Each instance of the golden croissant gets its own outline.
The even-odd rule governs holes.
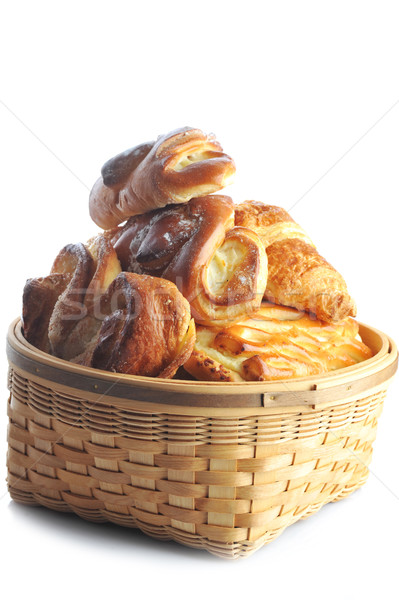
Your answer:
[[[254,201],[248,201],[236,206],[235,213],[235,223],[249,228],[258,234],[264,244],[268,258],[268,278],[265,296],[269,301],[314,313],[319,319],[329,322],[356,315],[356,306],[349,294],[344,279],[317,251],[312,241],[302,229],[283,208],[268,205]]]

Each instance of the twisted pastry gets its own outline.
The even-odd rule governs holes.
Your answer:
[[[250,228],[258,234],[264,244],[268,259],[268,278],[265,298],[273,302],[314,313],[318,319],[329,322],[338,321],[348,316],[356,316],[356,306],[349,294],[343,277],[319,254],[308,236],[284,209],[254,201],[248,201],[236,206],[235,215],[235,224]]]
[[[351,317],[335,323],[328,323],[313,319],[307,314],[291,308],[264,303],[258,312],[253,316],[227,328],[208,327],[198,327],[195,347],[190,359],[184,364],[184,369],[197,379],[215,381],[262,381],[295,378],[320,374],[355,364],[372,356],[371,350],[358,339],[358,324]]]
[[[116,252],[107,236],[99,235],[86,244],[71,244],[63,248],[54,261],[51,276],[28,281],[25,287],[23,310],[23,331],[27,340],[38,347],[59,357],[83,365],[124,373],[170,378],[191,354],[195,340],[195,326],[190,314],[189,304],[173,283],[162,279],[130,273],[121,273],[120,265]]]
[[[130,217],[160,208],[170,204],[184,203],[195,197],[212,193],[221,189],[230,183],[235,172],[234,160],[222,152],[222,148],[213,135],[206,135],[201,130],[185,127],[161,136],[154,142],[143,144],[126,151],[109,160],[102,168],[102,175],[95,184],[90,194],[89,205],[90,214],[95,223],[104,229],[113,228]]]
[[[112,245],[109,240],[101,235],[89,241],[88,247],[80,243],[68,245],[62,249],[52,265],[51,274],[69,274],[70,280],[63,293],[59,296],[49,319],[48,333],[50,344],[51,353],[57,356],[68,360],[82,352],[86,344],[92,337],[96,322],[95,307],[98,300],[111,282],[121,270],[119,261]]]
[[[195,342],[195,325],[191,317],[188,303],[171,282],[159,278],[131,273],[121,273],[114,280],[99,301],[103,321],[97,322],[98,328],[84,353],[72,361],[83,365],[117,372],[155,377],[171,378],[177,370],[190,356]]]
[[[162,277],[175,283],[183,295],[190,303],[192,314],[196,322],[204,324],[230,324],[259,309],[266,285],[267,275],[267,260],[262,243],[256,233],[244,227],[234,227],[234,204],[228,196],[213,195],[193,199],[183,205],[164,208],[145,215],[130,218],[127,224],[114,233],[112,240],[122,265],[123,270]]]

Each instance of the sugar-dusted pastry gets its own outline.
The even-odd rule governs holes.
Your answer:
[[[263,381],[296,378],[320,374],[352,365],[371,357],[373,352],[358,338],[358,323],[350,317],[336,323],[328,323],[312,319],[307,313],[291,308],[271,304],[265,302],[256,314],[230,327],[221,328],[213,327],[197,327],[197,336],[194,350],[190,358],[184,365],[185,370],[197,379],[213,381]]]
[[[267,275],[267,258],[261,241],[256,233],[247,228],[234,226],[234,204],[228,196],[210,195],[193,199],[182,205],[163,208],[145,215],[130,218],[126,224],[114,232],[112,239],[123,269],[127,271],[162,277],[175,283],[190,304],[193,317],[198,324],[230,324],[256,311],[260,306],[266,285]]]
[[[101,369],[122,373],[155,377],[171,378],[177,370],[190,356],[195,342],[195,325],[191,318],[189,304],[172,283],[161,278],[122,272],[111,284],[99,302],[102,319],[97,322],[98,328],[83,354],[74,358],[73,362]]]
[[[51,269],[51,274],[66,274],[70,275],[70,281],[56,302],[49,320],[48,336],[49,336],[51,353],[61,358],[69,359],[83,351],[85,345],[92,336],[90,323],[96,319],[94,312],[97,301],[112,281],[121,271],[120,264],[115,251],[110,241],[101,235],[90,240],[87,246],[83,244],[71,244],[64,247],[56,258]],[[85,317],[86,327],[80,327],[78,332],[75,326]]]
[[[184,203],[194,197],[206,195],[218,191],[230,183],[235,173],[234,161],[222,151],[221,146],[213,134],[207,135],[198,129],[185,127],[161,136],[155,141],[139,145],[112,158],[102,168],[101,176],[95,184],[91,192],[89,202],[90,214],[95,223],[104,229],[113,228],[131,216],[141,214],[171,204]]]
[[[276,303],[315,313],[318,319],[330,322],[356,315],[356,306],[349,294],[344,279],[317,251],[313,243],[307,235],[283,208],[268,205],[254,201],[248,201],[236,206],[235,215],[236,225],[248,227],[257,233],[265,246],[268,259],[268,278],[265,298]]]

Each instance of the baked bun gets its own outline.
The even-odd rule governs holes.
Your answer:
[[[73,362],[96,368],[122,373],[155,377],[171,378],[177,370],[190,356],[195,342],[195,325],[190,316],[189,304],[172,283],[163,279],[131,273],[121,273],[111,284],[98,303],[103,320],[98,322],[98,330],[83,354],[75,358]]]
[[[124,152],[109,160],[102,168],[101,176],[95,184],[90,194],[89,205],[90,214],[94,222],[103,229],[113,228],[132,216],[145,213],[168,205],[187,202],[192,198],[216,192],[232,182],[235,171],[234,161],[227,155],[223,153],[221,145],[216,140],[213,134],[207,135],[198,129],[185,127],[161,136],[154,142],[143,144]]]
[[[291,308],[264,303],[259,311],[251,318],[246,319],[228,328],[216,328],[198,327],[195,348],[190,358],[184,365],[185,370],[197,379],[213,381],[265,381],[295,378],[316,375],[352,365],[371,357],[373,352],[358,338],[358,323],[350,318],[331,324],[311,319],[308,314]]]
[[[356,306],[348,291],[344,279],[317,251],[312,241],[302,229],[283,208],[268,205],[254,201],[248,201],[236,206],[235,213],[235,223],[253,230],[259,235],[265,247],[268,258],[268,278],[265,298],[269,301],[314,313],[318,319],[329,322],[342,320],[346,317],[356,315]]]
[[[256,312],[261,303],[267,280],[267,258],[262,243],[256,233],[244,227],[234,227],[234,204],[228,196],[213,195],[193,199],[182,205],[163,208],[148,214],[130,218],[127,223],[115,233],[112,239],[123,269],[127,271],[162,277],[175,283],[190,304],[192,315],[198,324],[230,324]]]

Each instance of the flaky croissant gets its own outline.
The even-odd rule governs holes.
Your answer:
[[[318,319],[329,322],[340,320],[348,316],[356,316],[356,306],[349,294],[343,277],[319,254],[308,236],[283,208],[268,205],[254,201],[247,201],[235,207],[235,223],[251,229],[257,233],[265,246],[268,259],[268,278],[265,298],[273,302],[314,313]]]
[[[113,228],[130,217],[160,208],[167,205],[186,202],[195,197],[209,194],[219,190],[231,183],[235,170],[234,162],[230,157],[222,152],[222,148],[213,135],[207,135],[198,129],[185,127],[161,136],[155,141],[140,145],[124,152],[109,160],[102,168],[102,174],[95,184],[90,194],[89,205],[90,214],[95,223],[104,229]]]
[[[210,195],[191,200],[179,206],[167,207],[151,213],[130,218],[123,227],[113,232],[112,240],[122,265],[123,270],[162,277],[175,283],[190,304],[192,314],[196,322],[204,324],[230,324],[257,310],[261,303],[267,281],[267,258],[262,244],[257,234],[247,228],[234,226],[234,204],[228,196]]]
[[[328,323],[312,319],[308,314],[291,308],[265,303],[255,315],[231,327],[219,328],[198,327],[195,347],[190,359],[184,364],[184,369],[194,377],[201,380],[218,381],[264,381],[296,378],[320,374],[355,364],[371,357],[373,352],[358,338],[358,325],[354,319],[347,318],[339,322]]]

